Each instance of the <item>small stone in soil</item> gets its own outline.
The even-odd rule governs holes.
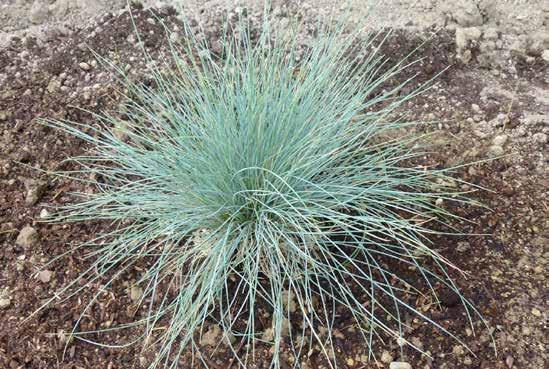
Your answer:
[[[383,351],[381,356],[381,360],[382,362],[387,364],[392,362],[393,360],[393,356],[387,351]]]
[[[545,144],[548,142],[548,137],[545,133],[539,132],[537,133],[535,133],[532,137],[533,139],[536,143]]]
[[[273,328],[266,328],[262,335],[262,340],[266,341],[267,342],[271,342],[274,338],[274,332]]]
[[[460,356],[464,354],[465,352],[462,346],[460,345],[455,345],[453,348],[452,353],[457,356]]]
[[[26,256],[24,254],[19,256],[18,255],[16,262],[16,270],[20,272],[24,270],[25,266],[25,260]]]
[[[412,337],[411,342],[414,346],[421,350],[423,349],[423,344],[419,338],[417,337]]]
[[[45,271],[40,271],[38,274],[38,278],[42,283],[46,283],[50,282],[51,278],[52,278],[53,272],[48,270],[43,270]]]
[[[457,247],[458,248],[456,248],[458,252],[465,252],[469,250],[470,248],[470,244],[468,242],[464,241],[460,242],[458,242]]]
[[[9,290],[7,289],[3,289],[5,290],[0,290],[0,309],[4,309],[10,306],[11,302],[11,299],[9,295]]]
[[[140,287],[136,286],[132,286],[130,289],[130,299],[134,302],[136,302],[140,300],[143,295],[143,291]]]
[[[491,147],[490,145],[489,152],[490,154],[495,157],[504,155],[504,149],[500,146],[496,145],[492,145]]]
[[[38,242],[39,238],[37,231],[32,227],[30,226],[25,226],[20,232],[16,240],[16,244],[23,247],[29,247],[34,245]]]
[[[412,369],[412,367],[409,363],[405,362],[391,362],[389,368],[390,369]]]
[[[88,71],[91,69],[90,65],[84,62],[80,62],[82,63],[79,63],[79,67],[83,70]]]
[[[494,136],[493,142],[492,140],[493,145],[502,146],[506,143],[508,139],[508,135],[502,134],[503,135],[497,135],[495,138]]]
[[[26,204],[31,205],[35,205],[42,197],[47,187],[47,183],[45,182],[39,181],[41,182],[32,183],[34,184],[30,185],[26,195],[26,199],[25,200]]]
[[[8,298],[0,298],[0,309],[4,309],[10,306],[11,302],[12,301]]]
[[[44,219],[48,218],[49,214],[50,215],[48,211],[46,210],[48,209],[42,209],[39,215],[40,219]]]
[[[212,325],[209,330],[202,335],[199,342],[201,346],[213,346],[217,344],[218,340],[218,338],[221,334],[221,328],[217,325]]]

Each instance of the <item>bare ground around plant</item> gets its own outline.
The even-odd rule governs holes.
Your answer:
[[[420,32],[403,29],[395,31],[383,46],[383,53],[394,61],[422,44],[415,57],[424,58],[405,73],[416,74],[419,82],[428,80],[448,66],[432,87],[402,109],[413,118],[437,122],[421,130],[428,132],[433,154],[427,156],[418,164],[448,167],[498,157],[490,161],[466,166],[454,176],[487,189],[470,193],[489,209],[446,205],[469,221],[455,226],[469,235],[433,238],[433,246],[467,274],[458,280],[459,286],[489,322],[489,330],[476,321],[472,332],[457,298],[440,288],[440,307],[413,294],[406,297],[410,303],[429,314],[464,341],[471,352],[421,320],[403,317],[410,327],[404,332],[407,340],[431,353],[429,358],[390,340],[375,347],[377,361],[370,359],[350,316],[338,316],[334,356],[340,368],[388,368],[391,360],[409,362],[413,368],[457,368],[500,369],[543,368],[548,358],[545,351],[547,308],[548,207],[547,138],[549,131],[549,95],[546,63],[540,55],[510,54],[513,70],[482,66],[481,49],[471,46],[472,61],[463,64],[463,50],[456,50],[454,31],[443,29],[425,29]],[[103,224],[48,224],[40,221],[45,209],[74,200],[68,193],[75,190],[90,190],[69,180],[57,179],[42,172],[63,169],[64,159],[87,151],[80,141],[40,125],[36,119],[44,117],[93,122],[92,112],[115,109],[123,98],[112,72],[95,63],[88,46],[119,64],[139,80],[147,80],[146,63],[134,37],[128,14],[106,14],[96,18],[96,24],[68,33],[52,33],[38,42],[34,37],[13,38],[0,54],[0,368],[144,368],[154,354],[154,346],[142,352],[140,344],[114,350],[67,338],[90,298],[103,286],[92,284],[79,298],[53,304],[27,320],[31,313],[90,264],[83,251],[67,256],[44,270],[43,264],[107,227]],[[93,330],[130,322],[146,312],[134,303],[140,290],[132,288],[145,265],[137,267],[104,291],[80,323],[79,330]],[[135,15],[145,49],[159,61],[167,54],[163,28],[148,13],[136,10]],[[223,344],[217,346],[222,334],[212,322],[199,353],[212,368],[234,368],[232,353]],[[288,349],[284,354],[284,367],[291,368],[298,359],[303,368],[330,368],[316,346],[297,358]],[[127,343],[139,335],[139,329],[99,337],[107,342]],[[263,368],[269,361],[269,346],[259,346],[250,368]],[[177,24],[176,13],[165,8],[159,15],[169,24]],[[183,358],[181,368],[201,367],[187,355]],[[260,306],[263,324],[267,328],[270,320],[268,309]],[[26,225],[36,230],[36,236],[20,237]]]

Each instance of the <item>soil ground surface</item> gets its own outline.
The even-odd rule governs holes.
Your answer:
[[[431,88],[402,109],[412,118],[437,122],[426,127],[434,153],[420,164],[446,167],[479,161],[456,172],[456,177],[488,189],[470,194],[488,208],[452,207],[452,211],[473,222],[455,225],[467,235],[433,238],[433,247],[466,272],[467,278],[458,279],[459,286],[490,324],[487,330],[476,320],[473,333],[455,296],[440,290],[442,306],[435,307],[410,295],[409,300],[463,340],[470,351],[424,322],[408,318],[407,340],[431,354],[421,355],[390,340],[375,347],[376,360],[368,359],[366,347],[357,334],[349,317],[343,316],[336,322],[335,357],[340,368],[388,368],[393,361],[409,363],[413,369],[440,368],[505,369],[546,368],[548,224],[548,178],[547,147],[549,131],[549,39],[547,33],[549,10],[541,2],[446,1],[387,1],[378,13],[396,5],[397,15],[381,25],[398,27],[382,46],[382,52],[394,62],[419,46],[416,56],[423,59],[401,77],[417,74],[417,82],[426,81],[447,67]],[[112,71],[97,63],[90,49],[118,64],[138,80],[147,80],[147,64],[141,50],[141,45],[158,61],[167,55],[164,29],[147,10],[134,8],[134,15],[143,43],[137,43],[130,17],[122,8],[125,2],[43,1],[8,0],[0,4],[0,168],[0,368],[126,369],[146,367],[155,348],[142,351],[140,344],[124,348],[104,348],[78,340],[66,341],[88,300],[102,287],[91,283],[78,298],[50,305],[38,314],[26,319],[61,287],[78,276],[90,264],[83,253],[73,253],[44,269],[43,264],[105,228],[104,224],[49,224],[41,221],[50,207],[75,201],[68,193],[75,190],[90,190],[74,182],[49,176],[47,172],[66,168],[65,158],[87,152],[79,140],[38,124],[37,118],[68,119],[77,122],[93,122],[92,113],[116,109],[123,99]],[[141,272],[138,266],[105,290],[80,323],[80,330],[93,330],[132,321],[145,312],[136,303],[138,292],[133,287]],[[233,359],[226,347],[217,345],[222,333],[212,322],[206,339],[201,340],[200,353],[212,368],[229,368]],[[197,19],[213,42],[219,34],[221,7],[217,1],[203,6],[194,1],[186,2],[189,15]],[[297,15],[311,18],[328,10],[330,3],[278,1],[272,11],[283,26],[285,19]],[[303,368],[330,368],[320,352],[315,348],[299,359],[285,351],[283,367],[292,368],[297,359]],[[180,11],[162,6],[155,13],[171,27],[179,24]],[[100,337],[105,341],[128,342],[140,332],[131,330]],[[269,362],[269,347],[260,348],[251,367],[262,368]],[[182,359],[181,368],[201,367],[187,356]]]

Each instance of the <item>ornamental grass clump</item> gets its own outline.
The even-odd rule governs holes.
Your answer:
[[[442,287],[457,294],[469,318],[477,314],[449,277],[453,265],[429,246],[430,224],[444,223],[452,217],[437,200],[466,201],[448,185],[447,171],[410,164],[425,153],[415,150],[416,140],[404,133],[419,122],[408,122],[395,112],[426,86],[402,95],[401,90],[410,80],[386,88],[406,66],[405,61],[389,67],[373,46],[374,37],[346,33],[342,26],[319,28],[314,40],[301,54],[294,32],[275,33],[266,20],[252,38],[249,24],[240,20],[234,30],[227,26],[221,54],[214,54],[187,27],[180,42],[167,41],[172,53],[168,65],[152,67],[148,75],[153,83],[143,84],[124,78],[128,93],[123,122],[117,114],[101,113],[94,123],[46,122],[87,142],[91,148],[87,154],[70,160],[81,169],[60,173],[94,185],[95,192],[78,194],[82,199],[59,210],[56,221],[108,221],[112,230],[78,247],[91,249],[92,266],[80,276],[90,283],[101,280],[106,288],[138,264],[145,265],[137,282],[143,292],[140,301],[147,313],[132,324],[106,329],[111,331],[143,324],[144,332],[140,340],[156,350],[150,367],[176,368],[183,352],[200,352],[199,341],[213,323],[221,328],[220,344],[230,347],[242,368],[248,366],[261,346],[263,355],[269,348],[271,368],[279,368],[282,348],[305,356],[314,345],[328,358],[332,356],[336,316],[346,314],[355,324],[373,358],[372,344],[379,338],[413,346],[406,337],[404,316],[415,315],[450,334],[403,296],[421,295],[437,305],[436,291]],[[83,288],[76,281],[63,289],[66,297],[75,295]],[[414,271],[424,283],[417,286],[398,271]],[[90,341],[90,332],[75,332],[74,337]],[[193,355],[196,361],[208,366],[205,355]]]

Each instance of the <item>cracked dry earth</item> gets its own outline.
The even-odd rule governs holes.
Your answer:
[[[414,118],[439,122],[428,127],[434,155],[424,158],[426,164],[444,167],[479,161],[455,173],[458,177],[487,189],[471,194],[489,209],[452,207],[453,211],[473,222],[456,225],[467,235],[432,239],[435,248],[468,274],[458,284],[490,323],[490,330],[476,322],[473,334],[455,297],[441,292],[441,307],[433,307],[411,295],[409,302],[426,311],[469,345],[470,352],[431,326],[407,317],[406,338],[431,354],[421,355],[392,341],[375,347],[378,361],[368,360],[366,349],[348,317],[342,316],[336,323],[334,357],[340,368],[389,368],[391,361],[408,362],[413,369],[442,368],[503,369],[544,368],[548,357],[545,350],[547,309],[548,208],[547,145],[549,130],[549,95],[546,62],[539,56],[512,56],[513,72],[482,67],[473,57],[481,51],[471,47],[472,60],[464,65],[461,50],[456,49],[454,33],[446,30],[410,32],[405,29],[395,32],[383,46],[383,52],[394,61],[427,39],[416,55],[424,59],[406,73],[419,73],[417,81],[424,81],[449,65],[430,90],[409,103],[405,111]],[[49,224],[41,222],[51,206],[74,201],[68,193],[74,190],[89,190],[69,180],[50,177],[46,172],[65,168],[64,158],[86,152],[80,141],[36,123],[42,117],[92,122],[91,112],[116,109],[122,98],[112,72],[97,64],[87,46],[118,64],[138,79],[147,80],[145,59],[136,44],[128,13],[106,14],[97,17],[94,25],[68,34],[52,33],[39,42],[33,36],[13,39],[0,55],[0,368],[120,369],[145,367],[154,353],[154,347],[142,352],[140,345],[119,349],[104,348],[67,338],[87,301],[101,286],[91,284],[79,298],[51,305],[38,314],[24,320],[59,288],[77,276],[89,264],[82,253],[71,254],[43,270],[43,264],[107,226],[103,224]],[[91,330],[130,322],[145,312],[137,303],[141,291],[133,285],[144,267],[138,266],[103,292],[98,300],[80,323],[80,330]],[[138,28],[144,39],[144,47],[159,61],[167,52],[162,29],[145,11],[134,9]],[[233,356],[225,345],[216,346],[223,333],[212,323],[200,343],[201,354],[213,368],[228,368]],[[300,363],[302,368],[330,368],[316,346],[298,359],[288,350],[283,355],[285,369]],[[105,342],[127,342],[139,333],[132,330],[103,336]],[[260,347],[251,368],[265,368],[269,360],[269,347]],[[171,26],[178,24],[175,11],[165,8],[158,14]],[[181,368],[200,367],[186,355],[181,362]],[[490,335],[494,338],[497,356]]]

